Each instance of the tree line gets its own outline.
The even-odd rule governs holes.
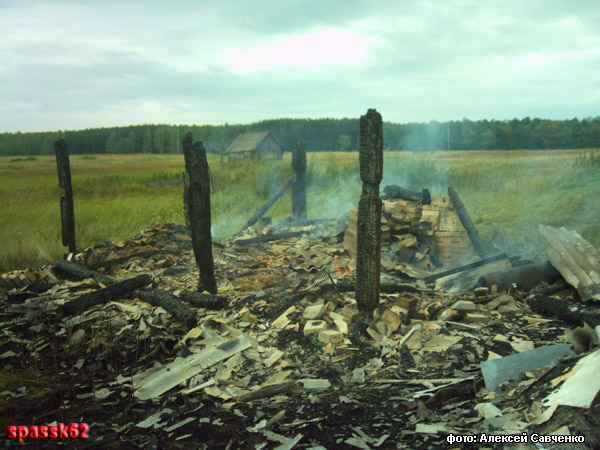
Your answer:
[[[203,141],[208,151],[216,153],[223,152],[240,133],[270,130],[284,150],[291,150],[297,141],[304,141],[308,151],[357,150],[359,145],[359,120],[350,118],[298,119],[282,118],[262,121],[249,124],[199,125],[170,125],[158,124],[62,131],[15,133],[0,133],[0,155],[35,155],[52,154],[54,142],[61,137],[67,140],[70,153],[75,154],[180,153],[181,139],[186,132],[191,131],[196,139]],[[600,148],[600,117],[565,120],[551,120],[527,117],[505,121],[493,120],[472,121],[465,119],[459,121],[398,124],[384,121],[383,129],[385,150],[475,150]]]

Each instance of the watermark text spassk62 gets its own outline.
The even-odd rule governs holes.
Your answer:
[[[66,426],[63,422],[56,425],[46,426],[8,426],[6,430],[8,439],[14,439],[21,443],[25,439],[89,439],[88,433],[90,428],[87,423],[71,423]]]

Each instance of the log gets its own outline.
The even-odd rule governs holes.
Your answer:
[[[144,258],[152,256],[164,252],[163,250],[151,250],[142,252],[135,253],[130,255],[112,259],[89,264],[88,263],[87,268],[92,270],[99,268],[111,268],[117,266],[126,262],[134,258]]]
[[[307,218],[306,176],[306,172],[307,162],[304,142],[300,141],[297,144],[292,153],[292,168],[295,176],[295,180],[292,185],[292,209],[294,221],[296,223],[304,223]]]
[[[517,266],[509,270],[488,274],[480,278],[478,282],[478,287],[485,286],[489,288],[495,284],[504,291],[508,291],[515,283],[519,290],[528,291],[532,289],[542,282],[553,283],[561,278],[560,274],[548,261],[544,261]]]
[[[292,231],[288,232],[285,232],[269,234],[264,235],[246,239],[238,239],[231,242],[239,245],[247,245],[265,242],[282,239],[286,239],[300,236],[307,233],[305,231]]]
[[[543,316],[560,320],[576,326],[581,326],[586,323],[593,328],[600,325],[600,309],[592,307],[583,306],[564,299],[538,294],[530,296],[527,300],[529,305],[533,311]]]
[[[449,196],[456,210],[457,214],[471,241],[477,253],[482,260],[486,258],[487,256],[481,241],[479,234],[468,213],[457,193],[450,185],[448,191]]]
[[[384,193],[388,199],[400,199],[415,202],[419,202],[424,205],[428,205],[431,204],[431,197],[430,193],[428,189],[423,189],[422,192],[414,192],[397,185],[388,185],[384,187]]]
[[[183,290],[179,296],[183,300],[189,303],[194,306],[214,310],[218,310],[222,309],[227,306],[228,302],[226,298],[222,296],[191,291]]]
[[[145,289],[139,291],[138,295],[140,299],[155,306],[164,308],[176,321],[181,322],[189,328],[193,328],[197,323],[197,319],[194,313],[177,299],[166,291]]]
[[[531,291],[532,294],[552,295],[570,288],[573,288],[563,279],[561,279],[554,283],[555,284],[538,286]]]
[[[64,194],[60,201],[61,218],[62,240],[63,246],[67,246],[70,253],[76,253],[75,225],[73,193],[70,166],[69,155],[65,139],[58,139],[54,145],[59,182],[59,186],[64,190]]]
[[[379,305],[380,297],[381,241],[381,225],[382,202],[379,196],[379,185],[382,179],[383,165],[383,147],[382,116],[374,109],[370,109],[360,119],[360,147],[359,152],[360,174],[362,182],[362,192],[358,207],[357,231],[356,300],[359,311],[364,317],[371,318],[374,311]]]
[[[214,263],[212,249],[211,222],[210,193],[210,178],[205,148],[201,142],[193,143],[192,133],[188,132],[184,137],[183,142],[186,170],[190,178],[189,195],[189,212],[193,251],[200,275],[198,286],[199,291],[206,290],[213,294],[217,294],[217,286],[214,271]]]
[[[90,293],[84,294],[63,305],[61,310],[66,314],[71,315],[78,314],[88,309],[93,306],[98,305],[123,296],[135,290],[148,285],[153,281],[150,275],[145,274],[131,278],[116,282],[114,284]]]
[[[241,234],[247,228],[254,225],[270,208],[285,192],[290,186],[294,181],[294,176],[282,184],[280,188],[274,193],[271,196],[263,206],[242,226],[237,235]]]
[[[113,284],[114,280],[98,272],[89,269],[79,264],[71,262],[64,260],[57,260],[55,263],[55,269],[58,269],[69,275],[73,276],[79,279],[91,278],[107,286]]]

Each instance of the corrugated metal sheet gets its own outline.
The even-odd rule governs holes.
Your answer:
[[[539,225],[539,231],[551,246],[547,251],[548,258],[554,267],[560,272],[564,279],[576,289],[583,300],[593,300],[600,301],[600,251],[576,232],[563,227],[559,229],[546,225]]]

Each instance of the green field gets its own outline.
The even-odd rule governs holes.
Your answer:
[[[572,150],[568,151],[515,151],[385,152],[383,185],[398,184],[416,191],[428,186],[434,195],[445,194],[447,185],[452,184],[462,198],[488,248],[525,256],[540,254],[541,242],[536,229],[539,223],[566,226],[575,229],[596,245],[600,244],[598,216],[600,209],[600,158],[597,151]],[[102,241],[118,241],[134,235],[144,227],[157,222],[183,222],[181,185],[146,188],[145,183],[179,177],[184,168],[183,155],[72,155],[71,160],[73,178],[77,240],[79,248]],[[59,189],[54,158],[49,156],[32,157],[0,157],[0,272],[21,268],[38,266],[65,254],[60,235]],[[208,155],[216,190],[212,196],[213,237],[218,240],[231,236],[255,211],[281,182],[291,175],[290,155],[286,154],[282,161],[220,163],[218,156]],[[308,154],[308,218],[337,217],[358,202],[361,187],[358,175],[358,153],[322,152]],[[289,192],[267,213],[277,219],[287,216],[292,211]]]

